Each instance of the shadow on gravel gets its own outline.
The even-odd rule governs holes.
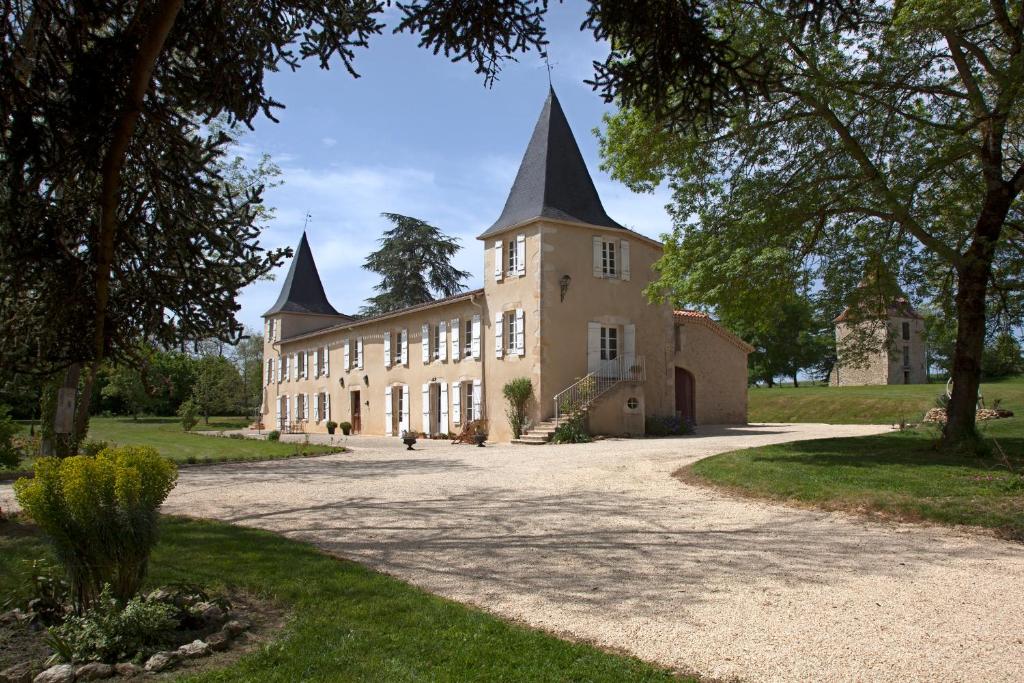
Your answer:
[[[732,521],[719,500],[637,499],[632,495],[603,491],[578,491],[568,495],[538,495],[501,488],[484,488],[460,495],[387,500],[365,497],[312,506],[257,504],[225,509],[218,517],[226,521],[269,529],[316,544],[327,551],[409,579],[432,590],[448,590],[505,601],[512,596],[549,601],[563,610],[625,618],[679,618],[678,610],[713,598],[717,591],[757,585],[767,606],[776,591],[795,584],[838,585],[848,576],[871,574],[912,581],[918,569],[948,562],[971,549],[945,547],[924,534],[902,534],[881,525],[833,525],[824,514],[774,508],[761,522]]]

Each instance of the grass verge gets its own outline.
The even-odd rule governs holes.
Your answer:
[[[897,385],[842,387],[815,386],[787,387],[753,387],[748,392],[748,419],[752,422],[808,422],[838,424],[896,424],[902,421],[918,422],[927,410],[935,406],[935,399],[946,392],[945,383],[918,385]],[[982,394],[989,407],[997,399],[1001,399],[1003,406],[1021,415],[1024,410],[1024,378],[1016,377],[996,382],[987,382],[982,385]]]
[[[548,634],[506,622],[480,611],[429,594],[390,577],[324,554],[311,547],[270,533],[211,522],[164,517],[161,542],[153,555],[149,585],[186,581],[221,589],[236,588],[288,605],[294,616],[274,643],[246,655],[228,668],[185,677],[187,681],[628,681],[689,681],[634,658],[608,653],[588,645],[564,641]],[[48,554],[47,548],[28,526],[14,522],[0,522],[0,601],[19,592],[18,571],[25,561]]]
[[[875,436],[804,441],[735,451],[706,458],[676,472],[685,481],[719,487],[737,493],[823,508],[873,513],[903,520],[925,520],[990,528],[1003,537],[1024,541],[1024,419],[1017,417],[984,424],[983,433],[990,439],[995,438],[1006,454],[1009,467],[997,457],[982,458],[953,455],[937,450],[938,431],[924,428]]]
[[[90,421],[87,439],[125,445],[144,445],[156,448],[162,455],[180,463],[207,464],[232,461],[250,461],[325,454],[335,452],[345,452],[343,448],[313,443],[275,442],[253,439],[234,439],[184,432],[179,420],[168,417],[148,417],[135,420],[129,417],[94,417]],[[238,428],[239,418],[212,418],[209,425],[197,424],[196,432]],[[31,459],[22,459],[16,471],[31,471]],[[0,469],[0,478],[9,478],[13,471]]]

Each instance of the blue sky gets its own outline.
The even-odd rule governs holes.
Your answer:
[[[261,119],[243,140],[242,151],[247,156],[269,153],[282,170],[282,185],[266,192],[265,200],[277,213],[261,240],[265,248],[296,245],[307,210],[312,216],[306,231],[329,299],[341,312],[354,313],[371,293],[378,277],[360,267],[388,223],[379,214],[390,211],[418,217],[461,239],[463,248],[455,260],[456,266],[473,274],[467,286],[482,286],[483,245],[474,238],[498,217],[548,90],[547,72],[540,57],[532,53],[505,67],[494,87],[487,89],[468,63],[452,63],[417,46],[413,37],[386,34],[373,39],[369,49],[357,54],[355,65],[362,77],[355,80],[339,67],[325,72],[311,62],[298,71],[268,75],[269,94],[287,106],[277,114],[280,124]],[[591,62],[606,55],[606,47],[578,29],[584,17],[583,3],[552,4],[548,17],[552,80],[609,215],[621,223],[653,238],[669,230],[671,222],[664,208],[670,198],[664,189],[650,195],[636,195],[599,170],[598,144],[592,130],[600,125],[602,115],[612,110],[583,81],[592,75]],[[248,326],[262,330],[261,314],[275,302],[287,263],[272,282],[255,283],[242,292],[240,320]]]

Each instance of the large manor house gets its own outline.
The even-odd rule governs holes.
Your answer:
[[[328,301],[305,233],[300,241],[277,301],[265,314],[263,423],[287,431],[326,432],[326,421],[349,422],[355,433],[399,436],[406,432],[433,435],[461,432],[470,421],[486,420],[489,441],[512,439],[502,389],[509,380],[530,378],[534,393],[527,410],[535,441],[555,415],[584,411],[592,434],[643,435],[646,416],[679,417],[693,424],[745,423],[747,412],[747,355],[753,348],[704,314],[650,303],[642,292],[654,276],[652,266],[662,253],[661,243],[624,227],[607,215],[556,95],[550,91],[499,219],[478,237],[484,242],[484,288],[373,317],[358,319],[339,313]]]

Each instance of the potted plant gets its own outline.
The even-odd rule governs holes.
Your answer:
[[[487,438],[487,434],[482,424],[479,424],[476,428],[476,430],[473,437],[475,442],[478,447],[484,447],[484,443]]]
[[[407,450],[414,450],[413,445],[418,441],[414,433],[406,431],[402,431],[402,439],[403,443],[407,446]]]
[[[339,424],[343,434],[347,436],[351,434],[352,428],[351,422],[344,421]]]
[[[334,435],[338,424],[332,420],[328,420],[325,424],[329,435]]]

